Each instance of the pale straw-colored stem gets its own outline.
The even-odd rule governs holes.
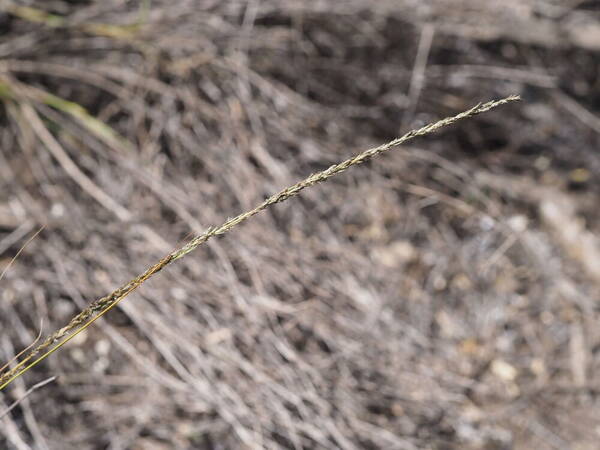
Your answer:
[[[77,315],[65,326],[50,335],[26,354],[17,365],[0,375],[0,390],[4,389],[13,380],[47,357],[113,307],[152,276],[174,261],[188,254],[212,237],[226,233],[236,226],[270,206],[288,199],[298,194],[304,189],[326,180],[333,176],[342,172],[353,166],[364,162],[375,156],[394,148],[415,137],[425,135],[458,121],[490,110],[498,106],[521,99],[517,96],[510,96],[503,99],[476,105],[470,109],[456,115],[408,132],[402,136],[378,147],[372,148],[327,169],[311,175],[305,179],[271,196],[254,208],[235,217],[216,227],[210,227],[202,234],[195,237],[182,247],[169,254],[144,272],[110,294],[95,301]]]

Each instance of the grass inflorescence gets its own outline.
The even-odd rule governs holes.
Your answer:
[[[520,98],[514,95],[502,99],[480,104],[458,114],[410,131],[400,137],[380,146],[369,149],[330,167],[320,172],[314,173],[296,184],[289,186],[268,198],[254,208],[228,220],[219,226],[210,227],[203,233],[193,238],[185,245],[169,254],[135,278],[109,294],[93,302],[70,320],[68,324],[46,337],[41,343],[33,347],[11,368],[4,371],[0,376],[0,391],[13,381],[56,351],[112,308],[151,277],[176,260],[188,254],[214,236],[221,235],[265,209],[297,195],[306,188],[325,181],[355,165],[362,163],[378,155],[396,147],[416,137],[425,135],[463,119],[469,118]]]

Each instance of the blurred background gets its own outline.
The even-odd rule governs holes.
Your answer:
[[[0,394],[0,449],[525,449],[596,449],[600,438],[600,255],[599,234],[600,108],[600,2],[593,0],[376,0],[0,1],[0,273],[0,360],[5,362],[36,339],[63,326],[78,310],[134,277],[191,236],[248,209],[280,189],[353,154],[478,103],[517,93],[523,100],[420,139],[274,207],[169,267],[83,334]],[[31,387],[53,375],[58,378],[32,393],[7,415],[1,413]]]

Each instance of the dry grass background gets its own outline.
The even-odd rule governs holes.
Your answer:
[[[215,240],[163,272],[62,351],[0,393],[0,412],[37,382],[58,374],[57,380],[33,392],[1,420],[0,449],[319,448],[595,448],[600,437],[598,296],[600,279],[598,188],[600,11],[594,1],[265,1],[38,1],[15,3],[3,0],[0,15],[0,272],[41,225],[45,228],[26,247],[0,281],[0,359],[7,360],[37,337],[42,317],[45,332],[59,328],[82,307],[131,278],[191,235],[249,208],[286,185],[414,127],[457,112],[477,102],[520,92],[525,102],[466,122],[363,166],[254,218],[227,238]]]

